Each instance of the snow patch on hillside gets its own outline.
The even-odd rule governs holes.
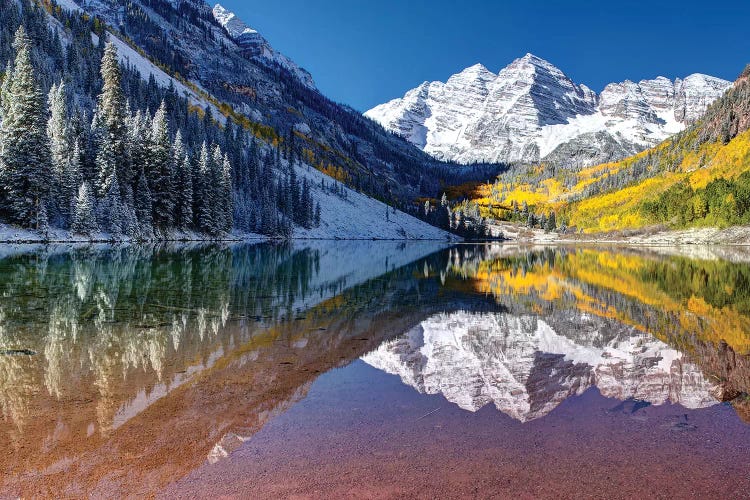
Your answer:
[[[117,47],[118,57],[121,63],[134,67],[141,75],[144,80],[148,80],[152,76],[160,86],[166,88],[173,84],[176,91],[179,95],[186,95],[190,103],[203,109],[210,107],[213,115],[216,119],[223,122],[225,118],[215,106],[178,80],[169,75],[112,33],[108,33],[108,41],[111,41]],[[99,38],[96,34],[92,33],[92,40],[94,44],[98,44]]]
[[[419,240],[457,240],[457,237],[401,211],[396,210],[381,202],[345,187],[347,195],[346,199],[321,188],[321,179],[328,185],[335,182],[332,178],[311,167],[297,167],[298,176],[308,179],[311,185],[311,192],[315,200],[321,203],[321,227],[311,229],[295,228],[294,234],[295,238],[324,239],[360,239]]]
[[[82,11],[81,7],[76,4],[73,0],[56,0],[56,3],[61,7],[69,11],[74,12],[78,12]]]

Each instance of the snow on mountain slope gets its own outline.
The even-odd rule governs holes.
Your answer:
[[[401,377],[402,381],[423,393],[440,394],[467,411],[476,411],[490,403],[509,416],[524,422],[546,415],[568,397],[579,394],[595,385],[604,396],[623,400],[632,398],[656,404],[677,403],[689,408],[707,407],[717,402],[710,392],[713,387],[696,366],[682,359],[682,354],[649,335],[634,332],[609,339],[600,330],[591,338],[571,332],[557,332],[545,321],[536,317],[458,312],[432,316],[401,337],[386,343],[362,359],[372,366]]]
[[[135,68],[140,73],[142,78],[148,80],[152,75],[159,86],[166,87],[173,85],[179,95],[186,95],[191,103],[204,109],[210,107],[215,116],[219,119],[224,118],[216,107],[207,100],[185,85],[180,81],[167,74],[167,73],[131,47],[130,45],[122,40],[109,31],[107,41],[111,41],[117,46],[118,52],[118,57],[122,64],[128,65]],[[82,7],[78,5],[75,0],[56,0],[57,5],[67,10],[74,12],[83,12]],[[91,33],[93,44],[98,44],[99,38],[95,33]]]
[[[447,82],[426,82],[404,96],[369,110],[365,115],[439,159],[464,163],[481,162],[535,162],[545,160],[567,165],[573,161],[591,164],[617,159],[647,148],[684,129],[686,125],[700,117],[707,107],[730,87],[732,83],[698,73],[673,82],[663,77],[637,83],[629,81],[609,85],[598,95],[586,86],[575,83],[551,63],[530,54],[516,60],[496,75],[481,65],[475,65],[449,78]],[[581,150],[593,150],[580,160]]]
[[[167,88],[172,84],[179,95],[186,95],[190,103],[198,106],[203,109],[209,107],[216,118],[222,121],[226,119],[214,105],[178,80],[170,76],[160,68],[144,57],[126,43],[113,34],[108,32],[107,40],[115,44],[117,48],[118,58],[122,64],[128,65],[135,68],[140,74],[143,79],[147,80],[153,76],[156,82],[162,87]],[[98,36],[92,32],[92,39],[95,45],[98,43]]]
[[[83,10],[73,1],[75,0],[56,0],[56,3],[61,7],[68,10],[73,12],[77,12]]]
[[[301,68],[288,57],[276,51],[258,31],[250,27],[236,15],[217,3],[212,10],[215,19],[226,29],[228,34],[242,50],[250,56],[257,57],[276,63],[288,70],[308,87],[316,88],[311,75],[305,70]]]
[[[321,180],[328,185],[334,182],[330,177],[311,167],[297,167],[298,177],[309,179],[313,198],[321,204],[321,226],[313,229],[295,228],[294,234],[295,238],[326,239],[437,240],[457,240],[455,236],[365,195],[345,187],[346,199],[321,187]]]

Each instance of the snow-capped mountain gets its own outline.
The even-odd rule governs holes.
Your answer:
[[[364,114],[389,130],[402,136],[436,158],[464,163],[481,162],[522,162],[553,161],[563,165],[583,165],[618,159],[645,149],[684,129],[686,125],[700,117],[707,107],[731,86],[730,82],[700,74],[673,81],[663,77],[637,83],[629,81],[607,85],[599,95],[584,85],[575,83],[554,65],[530,53],[495,74],[480,64],[470,67],[442,82],[426,82],[397,99],[371,109]]]
[[[253,57],[259,57],[283,66],[300,79],[303,83],[312,88],[316,87],[312,77],[306,70],[301,68],[292,60],[274,49],[260,33],[246,24],[237,16],[218,3],[212,9],[214,18],[226,29],[229,36],[233,39],[246,55]]]
[[[546,415],[567,398],[596,386],[604,396],[624,400],[632,398],[656,404],[677,403],[689,408],[700,408],[718,403],[712,393],[714,387],[694,364],[686,361],[681,353],[649,335],[631,330],[611,331],[599,318],[579,317],[580,330],[573,332],[556,331],[550,323],[538,317],[457,312],[432,316],[401,337],[386,343],[362,359],[373,367],[398,376],[408,385],[423,393],[441,394],[448,400],[469,411],[476,411],[488,404],[494,404],[500,411],[520,421],[529,421]]]

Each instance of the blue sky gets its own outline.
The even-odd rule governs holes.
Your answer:
[[[516,58],[530,52],[555,64],[576,82],[585,84],[598,92],[608,82],[649,78],[661,75],[673,78],[699,72],[733,80],[750,60],[750,3],[744,0],[731,2],[683,0],[619,1],[569,1],[391,0],[222,0],[222,4],[263,34],[274,46],[311,72],[319,88],[329,97],[363,111],[402,94],[425,80],[443,80],[466,67],[479,62],[496,72]]]

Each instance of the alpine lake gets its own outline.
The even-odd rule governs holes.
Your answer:
[[[495,243],[450,245],[438,242],[313,241],[284,244],[168,246],[2,246],[0,259],[0,498],[686,498],[750,498],[750,247],[520,247]]]

